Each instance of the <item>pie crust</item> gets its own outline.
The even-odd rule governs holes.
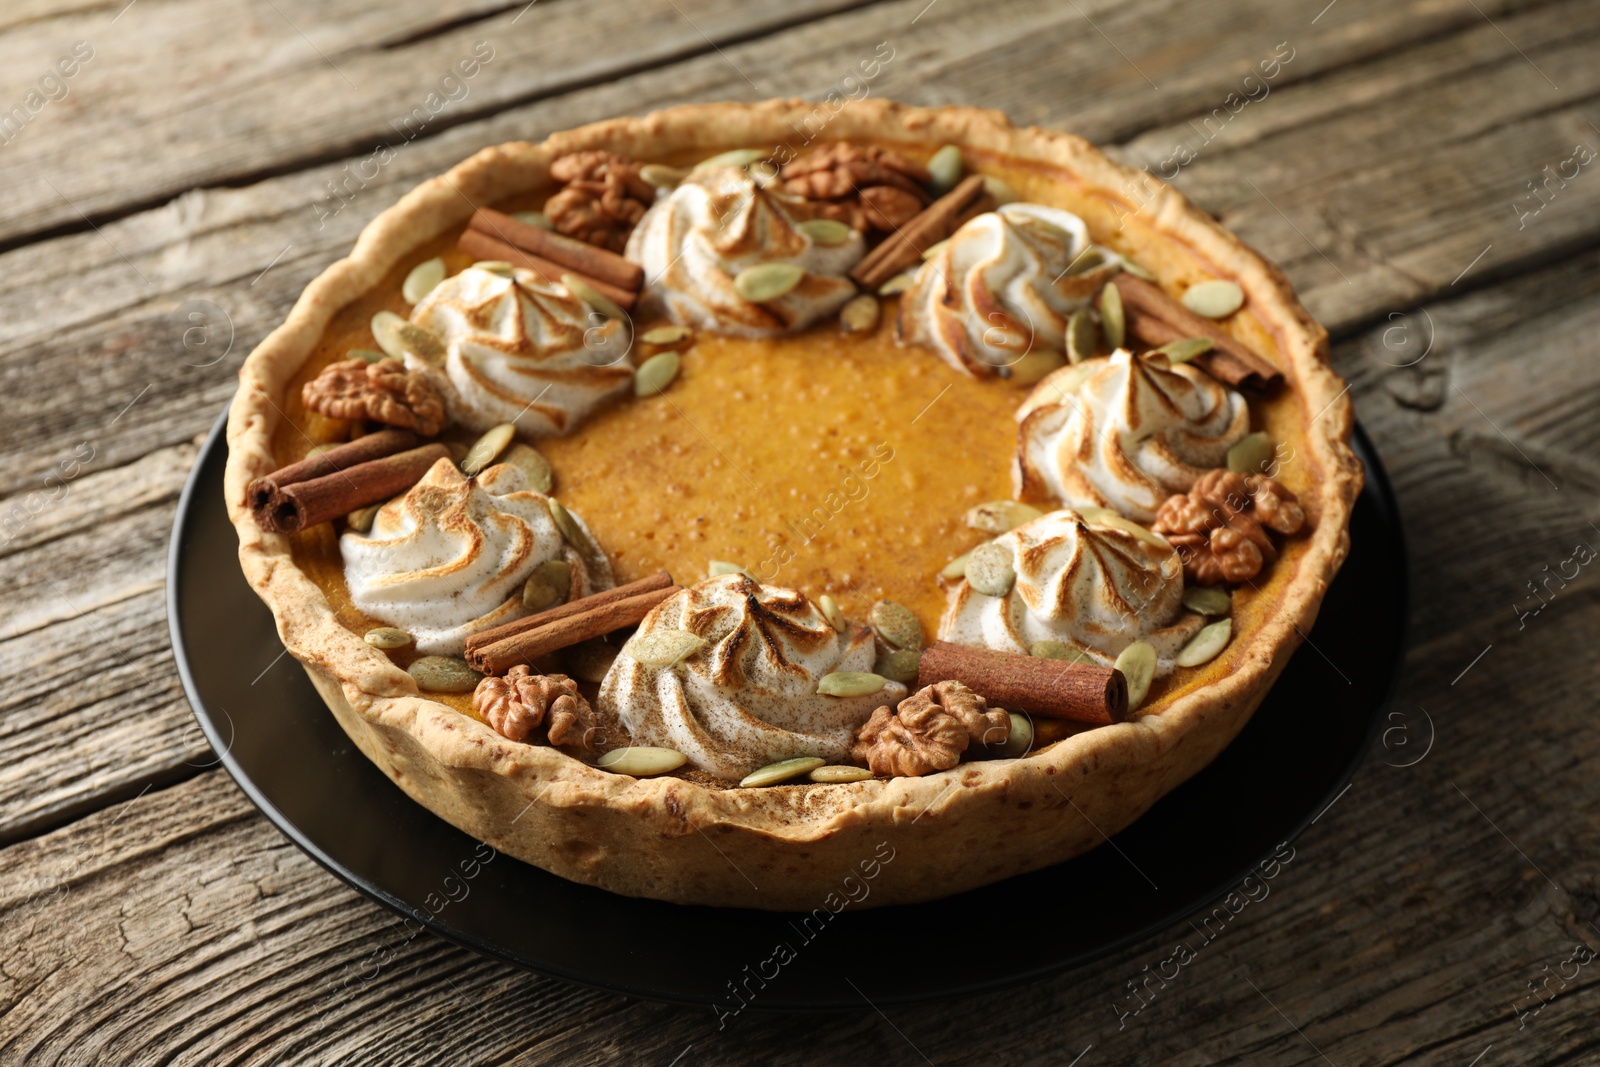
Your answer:
[[[1244,610],[1236,609],[1233,643],[1137,721],[1079,732],[1022,759],[969,762],[943,773],[842,784],[719,789],[679,778],[636,779],[594,768],[550,747],[511,743],[481,723],[420,694],[410,675],[338,622],[321,588],[291,559],[289,537],[260,530],[244,503],[246,483],[279,467],[271,446],[287,390],[337,311],[372,289],[420,246],[464,225],[477,204],[493,205],[544,183],[550,160],[569,152],[598,147],[646,161],[791,141],[817,110],[810,101],[693,105],[586,125],[540,142],[494,145],[412,191],[366,226],[352,252],[310,283],[287,318],[246,359],[227,427],[226,497],[246,577],[274,613],[280,635],[356,745],[416,801],[477,839],[565,878],[620,893],[684,903],[807,911],[822,906],[859,862],[888,854],[864,907],[934,899],[1063,861],[1099,845],[1212,760],[1240,731],[1314,621],[1323,595],[1348,550],[1348,518],[1364,474],[1348,446],[1354,416],[1342,381],[1327,367],[1327,334],[1301,307],[1283,274],[1172,189],[1117,164],[1075,135],[1014,126],[998,112],[956,107],[921,109],[873,99],[851,104],[832,117],[822,137],[907,145],[923,154],[948,142],[1077,184],[1094,237],[1157,269],[1173,257],[1238,281],[1264,334],[1251,340],[1282,366],[1296,426],[1278,429],[1308,473],[1300,497],[1316,521],[1303,550],[1280,559]],[[1138,186],[1143,207],[1125,192]]]

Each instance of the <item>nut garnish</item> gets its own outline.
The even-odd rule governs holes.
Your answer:
[[[412,430],[425,436],[437,435],[448,420],[443,401],[434,385],[420,374],[408,371],[399,360],[387,358],[373,365],[357,358],[332,364],[302,388],[302,402],[309,409],[338,419],[366,419]]]
[[[884,677],[875,673],[865,672],[833,672],[820,679],[818,684],[817,693],[821,695],[840,697],[852,697],[867,696],[882,690],[886,682]]]
[[[624,309],[576,273],[563,273],[559,280],[572,297],[587,305],[607,318],[619,321],[628,321],[628,316]]]
[[[817,244],[827,246],[833,246],[842,244],[849,240],[854,229],[846,223],[833,218],[820,217],[801,221],[795,228]]]
[[[874,672],[892,681],[908,684],[914,683],[919,675],[921,651],[911,649],[897,649],[879,657],[874,664]]]
[[[1275,447],[1269,435],[1262,431],[1256,431],[1243,437],[1229,449],[1226,459],[1226,465],[1229,470],[1241,474],[1246,474],[1263,470],[1275,454]]]
[[[959,147],[955,145],[944,145],[931,156],[927,165],[930,189],[936,195],[942,195],[955,187],[965,173],[963,157]]]
[[[842,329],[848,333],[863,333],[873,331],[880,321],[881,308],[878,298],[872,294],[860,294],[847,301],[840,310],[839,318]]]
[[[1101,328],[1108,348],[1114,351],[1123,345],[1126,334],[1126,320],[1120,292],[1116,285],[1108,283],[1102,289],[1098,299],[1098,305],[1101,321]]]
[[[681,365],[681,357],[677,351],[664,351],[647,358],[638,368],[634,378],[634,391],[636,396],[641,398],[653,396],[663,392],[677,376]]]
[[[1185,577],[1191,584],[1205,586],[1246,581],[1256,576],[1265,564],[1277,558],[1277,551],[1266,529],[1288,536],[1300,532],[1306,517],[1295,495],[1274,480],[1259,474],[1244,476],[1230,470],[1214,469],[1203,474],[1188,493],[1171,495],[1161,506],[1151,527],[1176,549],[1184,565]]]
[[[706,647],[709,642],[689,630],[668,630],[659,630],[638,636],[628,643],[626,650],[630,656],[643,665],[653,667],[671,667]]]
[[[602,571],[605,558],[604,552],[578,521],[560,502],[552,498],[547,501],[552,519],[566,543],[576,551],[588,567],[595,571]]]
[[[515,433],[515,425],[508,423],[502,423],[490,428],[472,445],[460,463],[461,470],[469,476],[475,476],[487,468],[503,453],[513,440]]]
[[[1183,305],[1196,314],[1209,319],[1221,319],[1230,316],[1240,308],[1244,301],[1244,292],[1236,282],[1224,279],[1212,279],[1190,286],[1181,297]]]
[[[1151,351],[1167,356],[1170,363],[1176,364],[1186,362],[1211,350],[1214,346],[1214,341],[1207,337],[1187,337],[1168,342]]]
[[[558,157],[550,164],[550,177],[566,185],[545,203],[545,212],[555,231],[618,253],[623,251],[630,233],[656,196],[656,186],[642,176],[640,164],[606,151],[589,150]]]
[[[990,709],[984,698],[959,682],[945,681],[924,688],[901,701],[895,711],[881,705],[859,730],[851,757],[868,765],[875,774],[894,776],[918,776],[954,767],[969,745],[1003,744],[1011,734],[1010,716],[1002,709]]]
[[[383,505],[381,503],[366,506],[351,512],[346,519],[346,524],[349,529],[359,533],[369,533],[377,514]]]
[[[644,777],[667,773],[680,767],[688,760],[684,754],[672,749],[649,746],[630,746],[609,751],[594,761],[597,767],[614,773],[637,777]]]
[[[1123,673],[1126,680],[1128,692],[1128,707],[1130,711],[1137,709],[1143,702],[1152,683],[1157,665],[1157,653],[1152,645],[1144,641],[1136,641],[1124,648],[1115,661],[1114,667]]]
[[[868,780],[874,777],[870,769],[848,765],[829,765],[816,768],[809,773],[810,780],[817,783],[830,784],[847,783]]]
[[[842,633],[848,629],[848,623],[838,603],[832,596],[825,594],[819,598],[818,603],[819,610],[835,631]]]
[[[968,527],[992,534],[1002,534],[1025,523],[1043,516],[1044,512],[1037,508],[1019,501],[999,500],[982,503],[968,510],[965,520]]]
[[[984,595],[999,597],[1007,595],[1014,585],[1016,576],[1012,561],[1012,554],[1009,549],[992,541],[973,549],[967,558],[964,576],[973,590]]]
[[[640,339],[643,343],[664,347],[676,345],[688,339],[693,336],[693,331],[688,327],[675,324],[656,326],[640,335]]]
[[[572,567],[568,560],[547,560],[536,567],[525,582],[521,596],[521,601],[524,608],[532,612],[538,612],[565,603],[571,595]]]
[[[971,554],[970,550],[954,558],[943,567],[940,572],[940,578],[954,581],[965,577],[967,564]]]
[[[740,574],[756,582],[754,575],[741,565],[728,561],[712,559],[708,561],[707,573],[709,577],[716,577],[731,574]]]
[[[1049,374],[1067,364],[1067,360],[1062,354],[1049,349],[1035,348],[1001,371],[1004,377],[1004,371],[1009,371],[1009,380],[1015,384],[1024,385],[1034,385]]]
[[[1027,652],[1031,657],[1070,662],[1094,663],[1094,661],[1086,652],[1067,643],[1055,640],[1041,640],[1031,643]]]
[[[445,278],[446,266],[442,258],[436,257],[418,264],[408,273],[402,285],[402,296],[408,303],[417,304]]]
[[[487,677],[477,684],[472,704],[492,728],[512,741],[525,742],[543,725],[549,744],[592,755],[603,739],[595,713],[570,677],[558,674],[537,675],[527,665],[515,665],[502,677]]]
[[[431,655],[416,660],[406,669],[420,689],[439,692],[472,692],[484,676],[473,669],[463,660],[455,657]]]
[[[774,785],[809,773],[823,766],[826,761],[818,757],[798,757],[781,761],[761,768],[744,777],[739,783],[740,788],[750,788]]]
[[[1208,662],[1221,652],[1231,638],[1232,619],[1222,619],[1201,629],[1179,653],[1175,661],[1178,666],[1187,667],[1198,666]]]
[[[543,455],[529,445],[515,442],[504,455],[501,462],[511,464],[519,468],[527,475],[531,487],[541,493],[549,494],[553,485],[553,472],[548,462]]]
[[[687,169],[656,163],[640,165],[638,173],[641,179],[656,189],[676,187],[689,173]]]
[[[391,627],[379,627],[368,631],[364,635],[364,641],[371,646],[383,650],[392,650],[404,647],[412,643],[413,638],[410,633],[402,629]]]
[[[760,303],[777,299],[794,289],[804,278],[806,269],[796,264],[779,262],[757,264],[742,270],[733,278],[733,287],[740,298],[752,303]]]
[[[1211,616],[1227,615],[1231,608],[1231,597],[1225,590],[1209,587],[1198,587],[1192,586],[1185,589],[1182,601],[1184,607],[1199,614]]]
[[[893,649],[921,650],[923,644],[923,635],[919,621],[909,608],[892,601],[880,600],[871,607],[868,617],[868,623],[879,638]]]
[[[429,362],[441,363],[446,355],[445,345],[437,335],[391,311],[382,310],[374,314],[370,324],[370,329],[379,347],[391,357],[402,361],[408,353]]]
[[[996,757],[1010,759],[1021,758],[1026,755],[1033,743],[1034,733],[1031,721],[1026,715],[1008,712],[1009,722],[1008,736],[1001,744],[989,746]]]
[[[528,225],[547,230],[553,230],[554,226],[548,216],[544,212],[530,211],[511,212],[511,217]]]
[[[924,186],[930,177],[927,169],[893,151],[877,146],[864,146],[838,142],[809,153],[781,167],[782,191],[805,199],[816,217],[841,222],[856,230],[891,232],[900,228],[925,207],[930,198]]]

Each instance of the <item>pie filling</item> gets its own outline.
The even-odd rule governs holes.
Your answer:
[[[290,465],[250,487],[258,522],[290,535],[294,561],[322,588],[340,621],[411,673],[421,691],[518,743],[548,745],[620,775],[673,774],[723,786],[828,783],[941,772],[969,760],[1018,758],[1078,731],[1159,712],[1165,699],[1224,670],[1234,629],[1259,624],[1277,557],[1304,551],[1306,473],[1289,460],[1300,417],[1241,289],[1180,249],[1115,247],[1089,225],[1105,215],[1066,174],[958,149],[837,143],[776,167],[759,147],[685,166],[586,151],[557,159],[544,195],[477,215],[336,316],[290,391],[273,446]],[[1145,280],[1156,269],[1177,293]]]

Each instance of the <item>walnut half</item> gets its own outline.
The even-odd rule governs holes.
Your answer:
[[[1294,494],[1271,478],[1257,473],[1246,476],[1220,468],[1202,474],[1188,493],[1171,495],[1161,506],[1151,528],[1174,546],[1183,562],[1186,578],[1194,585],[1248,582],[1278,555],[1268,529],[1286,536],[1298,533],[1305,524],[1305,513]]]
[[[930,179],[927,169],[891,150],[839,142],[816,150],[781,167],[782,191],[806,199],[814,216],[835,219],[863,232],[874,230],[888,232],[899,229],[925,208],[931,199],[924,186]]]
[[[1009,717],[1003,709],[988,709],[986,699],[956,680],[929,685],[901,701],[896,712],[885,706],[879,707],[859,730],[851,757],[866,764],[875,774],[893,776],[918,776],[954,767],[970,745],[1001,744],[1009,735]]]
[[[572,679],[564,675],[535,675],[527,665],[516,665],[503,677],[486,677],[479,682],[473,697],[473,706],[495,730],[510,740],[525,742],[543,725],[550,745],[573,749],[586,755],[595,753],[603,741],[593,710]]]
[[[557,232],[620,254],[631,232],[655,197],[655,189],[640,176],[641,165],[624,157],[600,150],[587,150],[564,155],[551,162],[550,173],[552,178],[566,185],[547,200],[544,211]]]
[[[408,371],[400,360],[386,358],[373,363],[354,358],[332,364],[302,387],[302,400],[306,408],[334,418],[353,420],[366,419],[412,430],[424,436],[433,436],[439,433],[448,420],[443,400],[435,386],[420,374]]]

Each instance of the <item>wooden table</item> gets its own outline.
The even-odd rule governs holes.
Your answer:
[[[337,17],[315,0],[11,0],[0,27],[0,443],[0,1063],[677,1063],[1438,1064],[1579,1063],[1600,1059],[1600,787],[1596,719],[1600,457],[1600,165],[1600,6],[1586,0],[1204,0],[1180,2],[901,0],[569,0],[526,6],[494,0],[345,0]],[[164,621],[165,550],[175,502],[201,436],[229,399],[240,360],[369,219],[406,189],[482,146],[685,100],[828,94],[884,41],[893,53],[869,91],[912,102],[988,104],[1027,122],[1074,130],[1160,172],[1283,267],[1335,340],[1333,356],[1393,477],[1409,535],[1415,602],[1404,679],[1382,742],[1259,901],[1132,1016],[1126,987],[1189,935],[1184,924],[1084,970],[968,1002],[817,1018],[744,1016],[720,1033],[710,1012],[639,1003],[528,975],[425,935],[372,968],[391,916],[315,866],[248,804],[201,739],[179,687]],[[469,82],[444,79],[483,40],[493,55]],[[893,945],[861,945],[863,958],[894,966]],[[1060,917],[1014,915],[1013,937]]]

